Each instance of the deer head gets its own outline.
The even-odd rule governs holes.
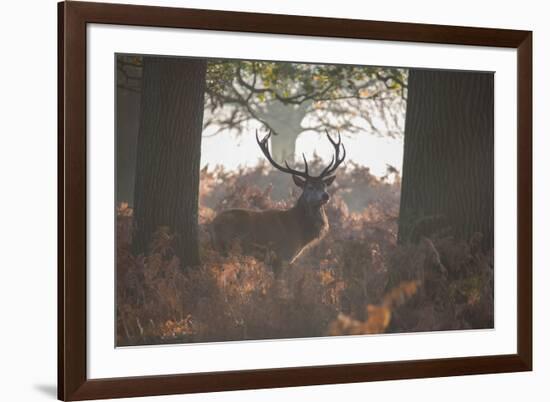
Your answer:
[[[304,172],[291,168],[287,162],[285,161],[283,166],[274,161],[270,153],[268,145],[268,141],[272,134],[271,130],[261,141],[256,130],[256,138],[259,146],[265,156],[274,168],[285,173],[291,174],[295,184],[302,189],[302,193],[299,199],[298,203],[308,209],[318,209],[328,202],[330,198],[326,188],[331,185],[335,178],[335,172],[339,165],[344,161],[346,154],[344,146],[341,142],[341,136],[338,132],[338,140],[334,141],[325,129],[328,139],[334,148],[335,152],[331,161],[318,176],[309,175],[307,159],[303,153],[302,155],[304,162]],[[342,155],[339,154],[342,150]]]

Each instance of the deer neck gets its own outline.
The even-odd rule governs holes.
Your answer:
[[[323,236],[328,229],[328,220],[325,211],[324,206],[314,207],[308,205],[305,201],[300,198],[297,203],[293,208],[294,211],[297,215],[299,220],[302,224],[304,238],[308,241]]]

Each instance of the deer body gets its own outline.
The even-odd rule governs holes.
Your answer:
[[[236,241],[244,254],[255,255],[259,252],[275,254],[273,266],[276,271],[282,263],[292,263],[302,254],[304,250],[316,243],[327,233],[329,226],[324,206],[329,200],[329,195],[325,190],[335,179],[334,173],[336,169],[343,161],[345,157],[345,150],[341,142],[340,135],[338,142],[332,140],[327,132],[327,136],[335,149],[335,156],[327,167],[317,176],[309,175],[307,162],[304,155],[305,172],[290,168],[286,162],[284,167],[280,165],[272,159],[267,143],[271,133],[266,136],[261,141],[256,134],[258,144],[266,157],[275,168],[283,172],[291,174],[295,184],[302,189],[302,194],[292,208],[285,210],[274,209],[259,211],[244,209],[232,209],[219,213],[212,223],[212,239],[215,248],[225,253]],[[340,158],[340,149],[343,149],[343,154]]]
[[[214,243],[217,249],[227,251],[232,242],[238,242],[245,254],[252,254],[259,251],[272,251],[281,262],[293,262],[306,248],[322,238],[327,233],[329,226],[324,207],[320,206],[317,211],[309,211],[307,207],[298,202],[295,206],[287,210],[274,210],[257,211],[242,209],[233,209],[225,211],[218,215],[213,222]]]

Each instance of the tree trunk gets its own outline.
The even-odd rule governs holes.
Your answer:
[[[275,132],[278,134],[271,137],[271,151],[273,156],[275,160],[281,163],[284,161],[292,162],[295,158],[295,146],[297,137],[299,133],[290,129],[285,129]]]
[[[493,153],[494,135],[494,78],[492,73],[421,70],[412,69],[409,73],[407,110],[406,115],[402,189],[399,222],[399,242],[415,241],[436,231],[449,230],[457,238],[469,240],[476,232],[483,235],[482,245],[487,249],[493,248],[494,179]]]
[[[118,88],[116,92],[117,112],[116,125],[117,129],[116,142],[116,164],[117,196],[117,205],[122,202],[127,202],[132,208],[134,201],[134,189],[135,179],[136,157],[137,140],[139,128],[140,97],[140,93]]]
[[[144,57],[140,121],[137,150],[136,177],[134,200],[134,225],[133,246],[136,253],[146,252],[155,231],[161,226],[169,227],[171,231],[176,234],[175,251],[182,262],[182,266],[193,266],[199,264],[198,232],[198,197],[200,177],[200,159],[206,66],[206,61],[180,58]]]
[[[268,103],[262,108],[256,109],[256,114],[272,128],[275,134],[271,138],[271,148],[272,154],[275,160],[281,163],[284,161],[292,162],[295,158],[295,149],[296,139],[303,130],[302,123],[312,102],[308,100],[298,105],[290,104],[285,104],[276,100]]]

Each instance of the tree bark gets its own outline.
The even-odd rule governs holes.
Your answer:
[[[399,242],[416,241],[421,237],[446,228],[457,238],[468,240],[477,232],[483,235],[482,245],[487,249],[493,248],[494,212],[494,155],[494,75],[489,73],[424,70],[411,69],[409,73],[407,107],[405,129],[402,190],[399,223]]]
[[[139,129],[140,93],[118,88],[116,92],[117,111],[116,128],[117,126],[116,145],[116,157],[117,205],[122,202],[127,202],[132,208],[134,201],[134,193],[137,139]]]
[[[200,159],[206,66],[205,60],[177,58],[145,57],[143,64],[143,77],[140,120],[140,125],[138,137],[134,202],[134,221],[133,248],[136,253],[146,252],[152,239],[152,235],[161,226],[167,226],[176,235],[175,244],[175,251],[184,266],[200,265],[198,241],[198,197],[200,177]]]
[[[297,138],[303,130],[301,123],[305,117],[312,103],[311,101],[306,101],[298,105],[290,104],[285,104],[276,100],[267,103],[264,107],[256,109],[256,114],[274,130],[275,134],[271,138],[271,148],[272,154],[275,160],[281,162],[285,161],[292,162],[295,158],[295,147]]]
[[[293,162],[295,158],[295,146],[297,137],[299,132],[288,130],[284,130],[282,131],[278,131],[276,135],[271,136],[271,151],[273,156],[275,160],[281,163],[284,161]]]

